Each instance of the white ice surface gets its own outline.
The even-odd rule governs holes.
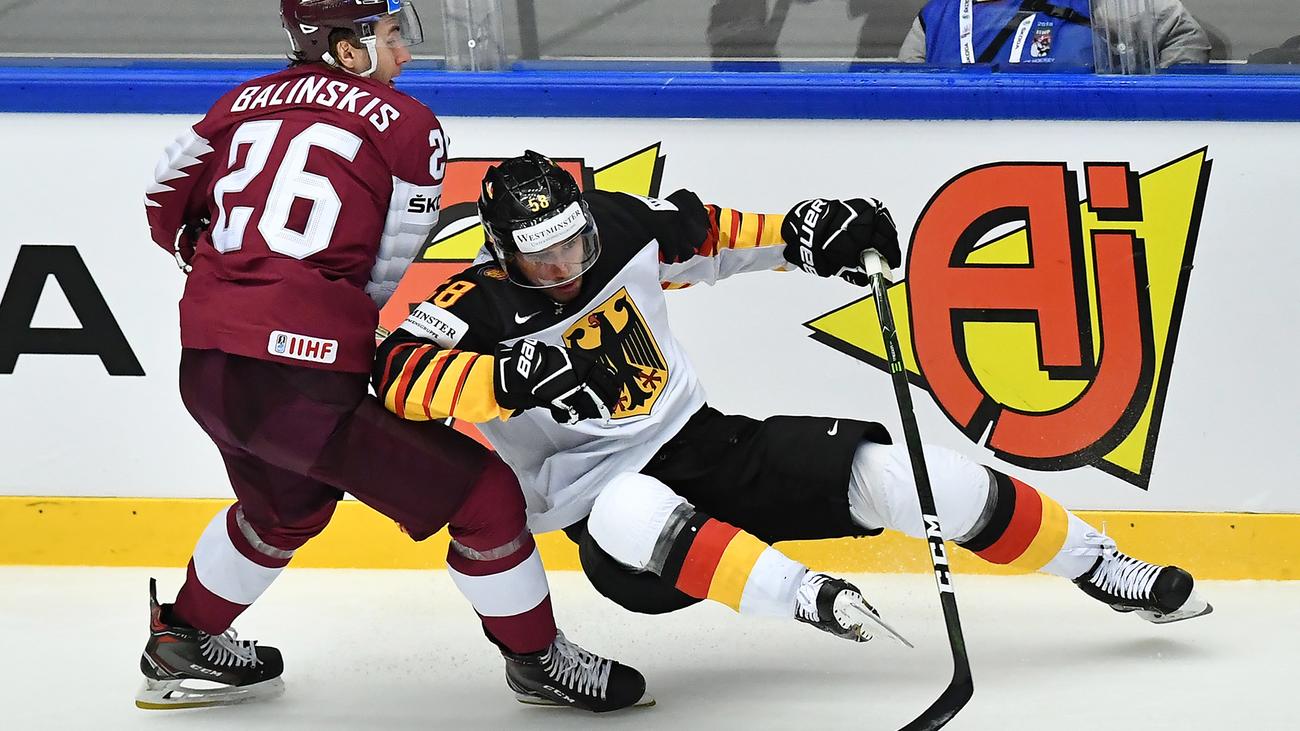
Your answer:
[[[919,646],[913,651],[879,640],[860,646],[789,621],[749,619],[712,604],[654,618],[629,613],[598,596],[578,573],[551,574],[557,617],[572,640],[635,665],[645,673],[658,706],[603,716],[519,705],[504,685],[502,661],[444,572],[289,570],[237,624],[242,634],[280,647],[286,659],[286,695],[275,701],[228,708],[164,712],[136,710],[131,700],[139,681],[137,662],[147,632],[146,577],[158,575],[164,601],[173,595],[184,575],[176,569],[37,568],[0,567],[0,729],[164,729],[168,731],[352,729],[810,729],[897,729],[936,698],[950,676],[951,664],[933,583],[924,575],[853,576],[885,616]],[[1113,613],[1057,578],[957,577],[957,590],[977,688],[973,700],[947,728],[1085,730],[1296,729],[1296,671],[1300,669],[1300,582],[1205,582],[1200,589],[1215,606],[1214,615],[1164,627]]]

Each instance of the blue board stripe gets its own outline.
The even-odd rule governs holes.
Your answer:
[[[707,118],[1181,120],[1300,121],[1300,76],[1282,74],[1174,73],[1145,77],[1109,77],[1086,74],[1039,73],[1017,74],[980,71],[936,71],[883,65],[864,71],[793,72],[789,71],[740,72],[701,70],[686,65],[684,70],[581,70],[521,68],[506,72],[466,73],[427,68],[407,70],[398,85],[445,116]],[[0,65],[0,112],[119,113],[204,113],[214,100],[237,83],[282,67],[276,62],[235,63],[137,62],[120,64],[50,65],[10,63]]]

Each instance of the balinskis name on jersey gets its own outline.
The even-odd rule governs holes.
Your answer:
[[[392,123],[401,116],[398,110],[378,97],[345,81],[314,75],[270,85],[250,85],[243,89],[230,104],[229,112],[235,113],[281,106],[311,104],[356,114],[366,119],[380,132],[386,131]]]
[[[378,313],[436,222],[447,156],[446,138],[432,111],[392,86],[313,62],[294,66],[240,85],[222,96],[202,119],[164,150],[144,203],[153,240],[171,256],[180,229],[201,221],[211,222],[196,240],[180,309],[181,345],[309,367],[367,374],[372,366]]]

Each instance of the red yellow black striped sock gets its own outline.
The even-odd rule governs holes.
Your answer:
[[[990,470],[994,477],[991,489],[996,493],[991,496],[993,508],[987,523],[976,535],[960,544],[991,563],[1011,566],[1031,571],[1037,571],[1048,565],[1064,547],[1069,529],[1069,514],[1061,505],[1048,496],[1012,477]]]
[[[738,612],[776,616],[793,616],[794,595],[806,567],[788,558],[756,537],[734,526],[695,511],[678,533],[665,561],[662,577],[684,593],[692,597],[717,601]]]

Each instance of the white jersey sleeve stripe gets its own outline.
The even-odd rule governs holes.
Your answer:
[[[154,182],[147,188],[146,195],[175,190],[170,186],[163,183],[188,176],[186,169],[199,164],[202,156],[212,153],[213,149],[207,140],[196,134],[193,129],[189,129],[166,147],[163,154],[155,165]]]
[[[697,255],[683,262],[669,264],[660,263],[660,278],[662,282],[673,284],[713,284],[720,280],[740,273],[782,269],[788,265],[783,255],[784,244],[740,249],[723,249],[713,256]]]
[[[424,244],[439,218],[441,183],[422,187],[393,176],[392,193],[376,260],[365,290],[381,309],[392,295],[404,273]]]

